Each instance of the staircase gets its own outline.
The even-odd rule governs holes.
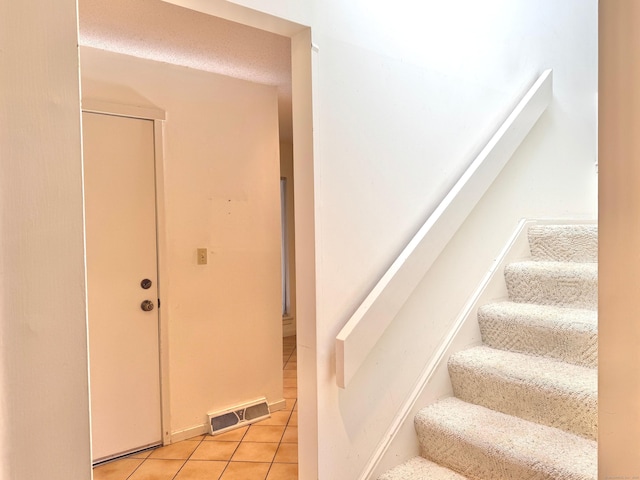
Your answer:
[[[537,225],[528,230],[531,260],[509,264],[504,271],[509,300],[479,308],[478,317],[483,345],[458,352],[450,357],[448,365],[454,396],[425,407],[416,415],[415,424],[421,455],[383,474],[378,480],[488,480],[597,479],[597,227],[593,225]]]

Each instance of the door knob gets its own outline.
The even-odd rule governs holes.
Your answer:
[[[148,300],[144,300],[141,304],[141,309],[144,311],[151,311],[154,309],[154,305],[152,301]]]

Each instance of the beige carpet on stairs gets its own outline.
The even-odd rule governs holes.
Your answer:
[[[510,264],[504,269],[509,300],[480,307],[477,315],[484,345],[457,352],[447,362],[455,396],[424,407],[414,419],[421,455],[383,474],[378,480],[597,480],[597,227],[593,225],[537,225],[529,229],[530,260]]]

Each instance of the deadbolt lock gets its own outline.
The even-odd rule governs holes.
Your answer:
[[[154,309],[154,305],[152,301],[148,300],[144,300],[141,304],[141,309],[144,311],[151,311]]]
[[[144,289],[149,289],[152,285],[152,281],[149,279],[146,278],[141,281],[141,287]]]

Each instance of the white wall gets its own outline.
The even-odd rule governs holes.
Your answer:
[[[4,1],[0,2],[0,46],[0,234],[0,480],[14,480],[45,478],[53,480],[89,479],[91,475],[84,260],[83,255],[83,218],[76,4],[75,0],[22,2]]]
[[[167,301],[161,304],[169,313],[169,341],[171,429],[175,439],[198,433],[207,420],[206,414],[265,396],[270,403],[282,401],[281,338],[279,147],[276,90],[268,87],[200,71],[83,47],[81,53],[83,98],[158,107],[168,112],[164,130],[164,185],[168,278],[161,278]],[[195,264],[197,247],[207,247],[209,262],[204,266]]]
[[[521,216],[596,216],[596,162],[597,4],[595,0],[544,1],[518,0],[428,2],[310,1],[239,0],[232,2],[311,26],[314,43],[319,47],[314,72],[317,323],[317,388],[319,479],[357,479],[421,368]],[[482,146],[530,82],[545,68],[554,68],[554,102],[526,142],[433,270],[414,296],[346,391],[337,390],[334,379],[334,337],[407,241]],[[188,1],[191,6],[208,2]],[[301,432],[306,426],[301,414]]]

